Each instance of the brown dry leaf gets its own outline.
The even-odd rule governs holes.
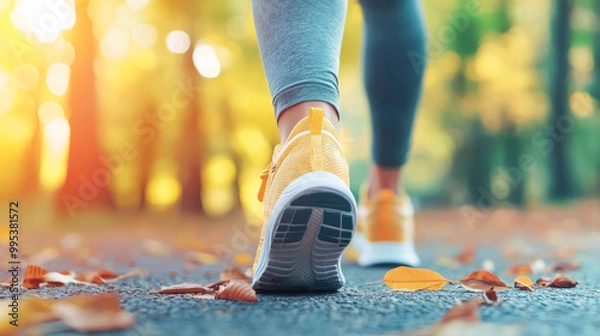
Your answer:
[[[211,289],[203,286],[203,285],[195,283],[186,282],[184,283],[178,284],[170,286],[163,286],[159,292],[158,290],[158,294],[178,294],[199,293],[208,293],[215,292]]]
[[[523,290],[534,291],[532,281],[528,276],[522,275],[515,278],[514,283],[514,287],[520,290]]]
[[[550,284],[549,287],[560,288],[575,288],[578,283],[578,282],[569,276],[565,274],[557,274],[553,280]]]
[[[239,253],[234,256],[233,261],[234,265],[238,267],[243,267],[248,266],[252,264],[254,260],[254,257],[247,253]]]
[[[428,269],[411,268],[409,267],[401,266],[388,271],[385,275],[383,281],[386,285],[393,289],[420,290],[424,289],[435,290],[439,290],[450,281],[438,273]]]
[[[494,287],[496,291],[501,290],[505,290],[511,287],[505,283],[499,278],[491,272],[484,270],[479,270],[471,273],[459,281],[466,289],[476,291],[485,291],[492,287]]]
[[[463,302],[459,305],[453,307],[448,311],[440,322],[442,324],[454,321],[459,320],[470,322],[475,322],[479,320],[477,313],[477,309],[478,309],[480,305],[477,301],[472,300],[468,300]]]
[[[577,270],[581,267],[579,263],[580,262],[573,261],[575,262],[560,262],[555,265],[552,269],[552,271],[561,272],[576,270]]]
[[[468,245],[464,247],[464,248],[455,258],[459,263],[464,264],[471,264],[475,261],[474,255],[476,251],[475,247],[471,245]]]
[[[535,285],[533,286],[543,288],[549,287],[553,280],[547,277],[541,277],[537,279]]]
[[[207,285],[206,287],[211,289],[215,291],[217,291],[223,287],[224,287],[230,283],[232,281],[230,280],[223,280]]]
[[[230,300],[234,301],[253,302],[259,302],[255,292],[252,288],[250,284],[246,282],[238,280],[233,280],[228,283],[224,286],[220,286],[215,296],[215,299]]]
[[[240,270],[239,268],[235,267],[236,268],[227,269],[220,273],[220,279],[223,280],[239,280],[244,281],[249,283],[252,281],[252,277],[248,277],[245,273]]]
[[[41,283],[45,282],[43,276],[49,272],[41,267],[31,264],[29,264],[26,269],[23,284],[24,288],[33,289],[39,288]]]
[[[508,275],[517,275],[530,274],[534,273],[532,269],[531,265],[527,264],[528,265],[522,264],[524,265],[517,265],[510,268],[506,270],[505,274]]]
[[[120,304],[118,295],[113,294],[102,294],[97,296],[77,297],[69,300],[56,302],[52,306],[52,312],[67,325],[74,330],[81,332],[89,332],[112,331],[120,330],[130,328],[135,322],[134,316],[130,313],[122,310]]]

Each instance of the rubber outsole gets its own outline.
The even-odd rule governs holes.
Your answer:
[[[334,291],[342,287],[345,282],[340,261],[343,250],[350,244],[356,225],[356,206],[354,198],[343,181],[333,174],[322,172],[314,172],[302,176],[287,187],[279,198],[269,221],[263,246],[252,287],[259,292],[311,292]]]

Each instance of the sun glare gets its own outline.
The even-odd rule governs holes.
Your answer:
[[[63,117],[55,117],[46,123],[43,130],[43,137],[41,157],[40,178],[41,185],[47,190],[53,191],[63,183],[66,176],[68,151],[69,147],[70,130],[70,126],[67,120]]]

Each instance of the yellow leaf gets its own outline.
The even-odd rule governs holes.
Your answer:
[[[531,287],[533,284],[532,280],[527,276],[522,275],[515,278],[514,283],[519,283],[523,285]]]
[[[439,290],[450,281],[444,278],[443,276],[436,272],[428,269],[410,268],[410,267],[401,266],[387,272],[383,280],[386,285],[393,289],[420,290],[424,289],[435,290]]]

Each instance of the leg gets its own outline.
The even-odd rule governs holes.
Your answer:
[[[261,174],[262,182],[258,199],[264,202],[265,214],[262,233],[255,261],[252,286],[257,290],[268,292],[330,291],[340,288],[345,281],[340,264],[341,255],[353,237],[356,221],[356,203],[349,189],[348,165],[343,155],[335,126],[339,120],[337,72],[347,0],[253,0],[253,10],[261,54],[272,97],[281,137],[281,145],[276,148],[271,165]]]
[[[414,118],[421,93],[423,67],[416,64],[415,55],[423,56],[426,52],[425,30],[420,0],[360,0],[365,21],[364,46],[364,71],[365,85],[371,112],[373,135],[372,147],[373,163],[369,178],[369,197],[376,195],[381,189],[390,189],[397,193],[400,180],[400,169],[407,159]]]
[[[307,106],[323,108],[325,116],[335,127],[339,117],[339,99],[338,78],[339,60],[347,0],[305,0],[301,1],[287,0],[252,0],[253,12],[261,56],[268,81],[277,120],[283,143],[296,123],[307,116],[308,111]]]

